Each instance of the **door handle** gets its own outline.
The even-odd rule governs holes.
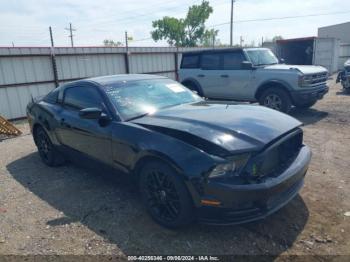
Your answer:
[[[228,78],[230,76],[226,75],[220,75],[220,77],[224,78]]]
[[[206,76],[202,74],[200,74],[196,76],[200,77],[204,77]]]

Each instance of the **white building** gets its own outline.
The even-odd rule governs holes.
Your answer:
[[[318,28],[318,37],[323,38],[334,38],[339,39],[341,43],[345,43],[350,44],[350,22],[345,22],[347,23],[344,23]]]

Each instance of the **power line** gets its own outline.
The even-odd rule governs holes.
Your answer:
[[[91,26],[96,25],[102,26],[103,24],[104,26],[108,25],[112,25],[116,23],[117,22],[119,23],[123,21],[127,21],[128,22],[123,22],[122,24],[124,25],[134,23],[139,23],[140,19],[138,19],[136,18],[152,16],[153,18],[155,15],[155,11],[147,13],[141,14],[140,14],[133,16],[126,17],[115,19],[110,20],[110,19],[103,22],[99,22],[95,23],[96,20],[94,20],[94,23],[90,23]],[[168,7],[158,11],[161,12],[159,13],[170,10],[171,11],[177,10],[184,7],[184,5],[183,4],[173,7]],[[193,4],[197,4],[203,1],[201,0],[197,0],[191,3]],[[226,3],[222,3],[218,5],[215,6],[218,6]],[[219,0],[222,1],[228,1],[226,0]],[[89,23],[87,24],[84,26],[89,25]],[[131,20],[133,21],[128,21],[126,20]],[[187,5],[186,8],[188,8]]]
[[[350,13],[350,11],[345,11],[343,12],[324,13],[304,15],[294,16],[276,17],[270,18],[252,19],[242,20],[237,20],[233,23],[243,23],[248,22],[265,21],[278,20],[289,19],[298,18],[311,17],[322,16],[338,14],[345,14]],[[221,23],[208,26],[210,27],[215,27],[229,24],[232,22],[225,22],[223,23]]]
[[[136,42],[150,40],[154,38],[151,37],[147,37],[149,38],[144,38],[140,39],[132,40],[132,42]]]

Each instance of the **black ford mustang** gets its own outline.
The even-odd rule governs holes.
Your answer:
[[[174,227],[185,225],[196,219],[206,223],[217,224],[235,224],[263,218],[279,209],[297,195],[302,185],[311,157],[310,149],[303,144],[303,135],[300,122],[289,116],[267,108],[251,105],[242,105],[231,103],[205,101],[178,83],[164,77],[147,75],[118,75],[87,79],[65,84],[55,89],[46,96],[30,103],[26,109],[33,136],[43,162],[50,166],[62,165],[66,158],[77,153],[106,164],[134,176],[138,182],[142,198],[151,216],[159,223],[165,226]]]

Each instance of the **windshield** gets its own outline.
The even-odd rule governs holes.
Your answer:
[[[150,80],[141,80],[112,84],[105,87],[105,91],[112,102],[125,121],[129,120],[153,113],[160,109],[177,105],[201,101],[202,99],[198,96],[180,84],[169,79],[154,79]]]
[[[266,65],[277,64],[278,62],[278,60],[271,50],[265,49],[257,49],[255,50],[246,50],[251,62],[256,66],[262,65]]]

